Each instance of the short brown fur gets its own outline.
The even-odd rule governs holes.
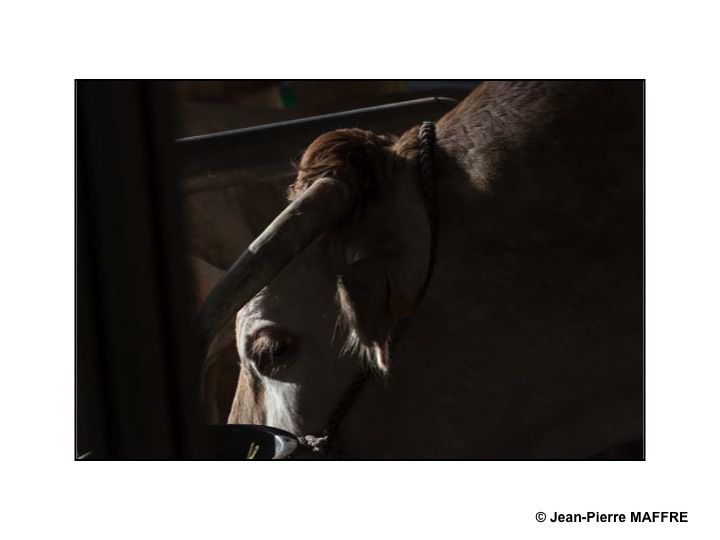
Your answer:
[[[299,165],[297,180],[289,187],[289,196],[291,200],[297,197],[321,177],[330,177],[354,182],[353,187],[361,198],[375,191],[380,171],[383,165],[383,159],[395,139],[388,135],[381,135],[358,129],[341,129],[321,135],[305,151]]]

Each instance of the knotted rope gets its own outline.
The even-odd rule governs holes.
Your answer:
[[[421,303],[429,286],[434,269],[437,244],[437,226],[438,220],[436,186],[433,169],[436,135],[434,123],[426,121],[422,123],[418,133],[419,145],[418,157],[420,180],[420,188],[422,192],[430,225],[430,253],[427,274],[416,300],[416,307]]]

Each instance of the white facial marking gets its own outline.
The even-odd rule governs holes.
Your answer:
[[[295,434],[299,434],[298,426],[296,421],[297,417],[295,407],[298,390],[298,385],[291,383],[278,381],[267,377],[261,376],[265,392],[266,424],[270,426],[285,430]]]

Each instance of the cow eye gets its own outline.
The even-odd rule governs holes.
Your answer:
[[[282,328],[273,326],[268,326],[260,329],[255,332],[250,337],[246,351],[249,358],[254,361],[258,369],[265,374],[272,374],[285,367],[293,360],[298,348],[298,339],[290,332]]]
[[[288,345],[285,341],[274,341],[271,347],[272,347],[271,352],[273,357],[277,358],[282,356],[286,354],[290,349]]]

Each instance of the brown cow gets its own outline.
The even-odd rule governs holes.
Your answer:
[[[643,86],[641,82],[524,82],[486,82],[437,123],[433,160],[436,200],[419,186],[417,126],[396,139],[357,130],[343,130],[321,136],[305,152],[287,209],[254,241],[212,293],[202,312],[207,342],[236,314],[236,342],[243,367],[229,423],[263,423],[301,434],[321,434],[357,374],[371,365],[378,374],[367,382],[334,435],[334,445],[351,458],[584,458],[642,439],[643,221]]]

